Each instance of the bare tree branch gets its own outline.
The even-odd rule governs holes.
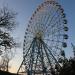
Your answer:
[[[16,24],[16,15],[18,14],[10,10],[6,7],[5,7],[1,9],[0,10],[0,27],[7,28],[9,30],[13,30],[15,28]]]

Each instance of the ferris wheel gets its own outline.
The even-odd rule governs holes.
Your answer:
[[[64,48],[67,47],[66,41],[68,38],[67,32],[68,30],[66,16],[64,12],[64,9],[60,6],[62,5],[60,5],[54,0],[47,0],[40,5],[38,7],[31,17],[26,30],[24,38],[23,51],[23,61],[18,71],[19,74],[20,69],[24,70],[23,72],[25,73],[26,72],[30,75],[42,74],[43,75],[52,74],[51,71],[52,68],[55,69],[55,64],[59,65],[60,67],[60,62],[62,62],[61,59],[63,59],[65,56]]]

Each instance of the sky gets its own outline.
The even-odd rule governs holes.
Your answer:
[[[16,20],[17,20],[18,24],[18,25],[12,34],[13,34],[14,38],[18,41],[22,43],[20,44],[23,44],[24,35],[25,31],[26,28],[29,20],[35,10],[39,4],[40,4],[45,0],[0,0],[0,7],[6,6],[11,9],[18,13]],[[72,48],[71,43],[75,44],[75,0],[57,0],[62,6],[64,9],[67,17],[69,30],[68,32],[69,38],[67,42],[68,43],[68,47],[65,49],[66,57],[70,58],[68,57],[73,56]],[[12,60],[10,61],[11,69],[10,67],[10,72],[17,72],[18,69],[22,61],[22,50],[23,52],[22,46],[20,49],[19,47],[16,51],[16,54]]]

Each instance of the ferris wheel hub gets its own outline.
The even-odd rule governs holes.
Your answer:
[[[38,39],[42,39],[42,33],[41,32],[37,32],[36,35],[37,40]]]

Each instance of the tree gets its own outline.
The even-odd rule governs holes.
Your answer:
[[[70,58],[70,59],[66,61],[64,60],[66,62],[64,63],[59,75],[75,75],[75,59],[74,58]]]
[[[16,14],[18,13],[14,13],[11,9],[10,11],[7,7],[4,7],[0,9],[0,26],[1,28],[5,28],[9,30],[13,30],[11,29],[15,28],[16,24]]]
[[[11,34],[7,32],[13,30],[16,26],[17,25],[16,22],[16,13],[10,10],[6,7],[4,7],[0,9],[0,48],[2,46],[6,46],[7,45],[9,47],[13,46],[11,45],[13,44],[14,47],[16,45],[12,43],[14,43],[16,42],[13,42],[13,40],[10,35]],[[2,53],[1,48],[0,50],[0,56]]]
[[[12,52],[13,52],[11,49],[17,46],[18,43],[15,42],[13,38],[13,36],[12,38],[9,32],[9,31],[13,30],[16,26],[17,25],[16,22],[16,13],[15,13],[7,8],[8,7],[4,7],[0,9],[0,55],[2,59],[1,58],[2,64],[1,63],[0,68],[1,70],[8,71],[9,66],[9,62],[12,58],[13,57],[14,57]]]
[[[10,60],[14,57],[15,52],[12,51],[16,51],[11,49],[14,48],[15,48],[17,44],[14,40],[13,37],[11,37],[9,33],[3,32],[5,33],[1,34],[0,38],[2,38],[2,40],[0,42],[1,47],[0,45],[1,48],[0,51],[3,53],[1,54],[2,60],[0,61],[3,61],[0,67],[1,70],[8,71],[9,65]]]

